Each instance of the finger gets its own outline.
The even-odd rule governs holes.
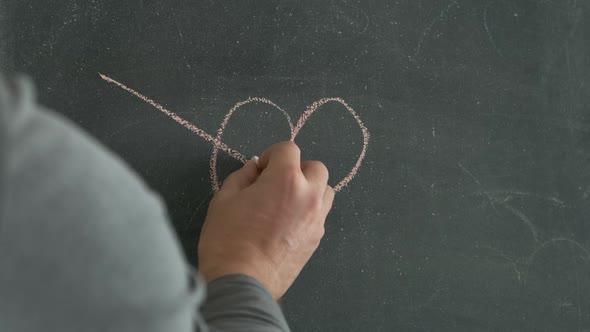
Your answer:
[[[282,171],[286,169],[295,169],[299,170],[301,166],[300,157],[300,148],[293,142],[287,141],[274,144],[262,154],[258,162],[258,167],[261,172],[278,170],[276,171]]]
[[[332,208],[335,195],[335,192],[332,187],[328,186],[327,186],[325,191],[324,194],[323,199],[322,210],[325,216],[327,216]]]
[[[220,191],[227,193],[231,193],[241,191],[255,182],[259,175],[258,167],[256,162],[254,159],[249,161],[240,169],[234,172],[227,177],[223,184]]]
[[[322,162],[318,161],[302,161],[301,164],[301,170],[308,182],[322,186],[324,186],[327,184],[329,177],[329,172],[326,166]]]

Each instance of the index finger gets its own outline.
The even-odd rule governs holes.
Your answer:
[[[277,169],[283,170],[288,169],[294,169],[301,170],[301,164],[300,157],[301,155],[299,147],[292,141],[285,141],[273,145],[262,154],[258,162],[259,170],[262,172],[266,170]]]

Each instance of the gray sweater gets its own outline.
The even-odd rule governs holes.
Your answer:
[[[176,332],[201,331],[289,331],[288,327],[277,303],[258,281],[243,275],[225,276],[207,285],[187,263],[169,223],[163,202],[123,162],[67,120],[36,103],[32,83],[24,77],[8,82],[0,78],[0,331],[39,331],[54,332],[107,331]]]

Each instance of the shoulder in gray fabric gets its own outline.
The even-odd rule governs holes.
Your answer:
[[[173,332],[198,331],[285,331],[289,329],[278,305],[264,287],[254,279],[243,275],[226,276],[213,282],[201,316],[198,309],[205,296],[204,282],[186,263],[169,223],[163,203],[128,166],[76,126],[61,116],[37,105],[32,83],[27,78],[20,78],[10,85],[0,77],[0,331],[43,331],[50,332],[111,331]]]
[[[2,119],[2,167],[0,252],[0,331],[191,331],[197,304],[203,295],[202,287],[189,288],[187,266],[168,222],[163,204],[124,163],[63,117],[35,104],[32,84],[28,80],[20,78],[11,94],[5,81],[0,88],[0,112]]]

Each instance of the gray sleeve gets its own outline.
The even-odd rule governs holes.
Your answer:
[[[277,303],[268,291],[255,279],[242,275],[230,275],[215,280],[208,285],[208,294],[207,299],[201,310],[203,317],[213,331],[255,331],[262,332],[289,331],[289,328]]]
[[[288,327],[278,306],[265,289],[254,280],[244,276],[229,276],[213,282],[205,302],[205,286],[198,274],[194,273],[186,262],[169,223],[162,201],[120,160],[64,118],[36,104],[32,85],[27,79],[20,79],[10,86],[0,78],[0,331],[148,331],[185,332],[197,330],[206,331],[287,331]],[[204,300],[203,313],[198,312]]]

